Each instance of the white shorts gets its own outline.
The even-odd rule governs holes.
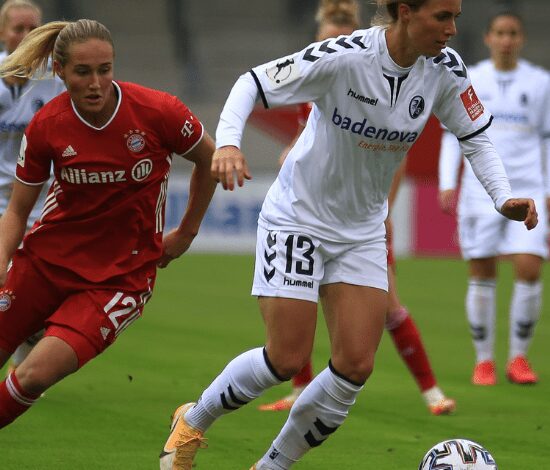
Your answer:
[[[514,254],[531,254],[544,258],[548,257],[546,212],[543,201],[537,201],[537,209],[539,220],[537,227],[529,231],[522,222],[509,220],[496,211],[494,213],[474,216],[460,216],[458,222],[460,246],[463,258],[467,260]]]
[[[319,239],[310,235],[281,231],[267,230],[258,226],[257,237],[255,271],[252,291],[252,295],[258,296],[291,298],[318,302],[320,285],[339,282],[388,290],[387,265],[387,250],[384,236],[368,242],[354,243],[337,243]]]

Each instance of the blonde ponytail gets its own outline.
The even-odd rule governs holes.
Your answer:
[[[45,72],[50,57],[63,66],[69,61],[69,46],[73,43],[81,43],[91,39],[99,39],[107,42],[114,47],[110,32],[105,26],[95,20],[81,19],[74,22],[59,21],[51,22],[37,28],[29,33],[23,40],[13,53],[8,56],[0,65],[0,77],[6,77],[13,76],[25,78],[30,78],[37,72]]]

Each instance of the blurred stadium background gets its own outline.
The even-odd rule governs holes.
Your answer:
[[[0,441],[0,469],[76,469],[157,469],[157,456],[166,435],[169,414],[180,401],[194,398],[229,359],[242,350],[257,345],[263,330],[254,300],[249,294],[253,256],[199,255],[188,256],[160,272],[156,293],[144,316],[114,347],[83,370],[50,391],[34,410],[3,431]],[[425,451],[438,441],[457,436],[478,440],[490,449],[503,469],[550,468],[548,433],[550,415],[548,397],[549,345],[542,339],[550,334],[549,322],[541,322],[531,356],[542,379],[538,387],[522,388],[505,383],[500,371],[501,384],[490,389],[476,390],[469,382],[473,354],[463,312],[466,266],[459,260],[424,259],[420,256],[456,254],[452,218],[443,218],[435,204],[435,159],[438,143],[430,139],[416,157],[428,166],[411,167],[394,212],[397,254],[417,256],[399,263],[400,294],[420,326],[441,384],[460,404],[455,417],[435,419],[427,414],[410,376],[404,370],[386,334],[382,342],[375,377],[361,396],[344,430],[298,468],[414,468]],[[36,0],[44,8],[45,20],[91,17],[104,23],[113,32],[116,48],[116,77],[172,92],[189,104],[213,135],[221,107],[235,79],[249,67],[303,48],[314,35],[313,15],[318,0]],[[277,172],[277,158],[285,143],[264,131],[249,125],[243,145],[256,181],[232,195],[219,190],[194,250],[252,252],[257,212],[265,191]],[[452,44],[469,64],[486,57],[481,34],[491,13],[503,8],[515,8],[525,17],[529,41],[523,56],[549,69],[547,0],[463,0],[463,17],[458,21],[459,35]],[[253,406],[223,420],[209,434],[212,450],[199,455],[200,468],[238,469],[263,451],[287,415],[258,414]],[[498,357],[501,365],[506,355],[507,317],[505,313],[511,287],[511,269],[507,264],[502,269],[503,284],[499,288]],[[179,162],[171,190],[167,218],[173,225],[184,209],[187,166]],[[329,353],[327,336],[321,320],[314,355],[317,371],[325,364]],[[281,388],[270,391],[262,402],[281,396]],[[373,10],[365,2],[365,24]]]
[[[283,0],[250,2],[246,0],[94,0],[36,0],[44,7],[45,20],[91,18],[101,21],[112,31],[116,48],[116,78],[165,90],[179,96],[203,121],[210,133],[214,134],[220,111],[231,87],[239,75],[256,65],[301,49],[313,39],[316,25],[313,20],[318,0]],[[266,191],[277,173],[277,158],[285,144],[276,129],[283,118],[274,113],[267,122],[255,122],[247,127],[242,145],[256,180],[238,194],[218,194],[193,250],[229,250],[241,252],[252,252],[255,237],[256,215]],[[393,212],[396,228],[395,249],[397,256],[457,254],[453,218],[441,214],[436,203],[436,183],[438,136],[436,132],[426,138],[423,146],[417,146],[407,165],[407,175]],[[489,17],[498,11],[511,9],[520,13],[526,20],[528,39],[524,57],[550,69],[550,56],[547,52],[547,0],[463,0],[463,13],[458,22],[459,34],[451,43],[461,54],[467,64],[471,64],[487,56],[481,37]],[[167,220],[168,227],[177,223],[185,195],[186,181],[172,178]],[[364,25],[368,25],[375,10],[372,0],[363,0]],[[174,173],[185,176],[187,166],[177,158]]]

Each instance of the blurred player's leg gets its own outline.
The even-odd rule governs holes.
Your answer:
[[[470,278],[468,288],[466,299],[466,310],[476,354],[476,364],[472,378],[472,382],[476,385],[494,385],[496,382],[496,373],[494,359],[495,325],[496,315],[496,281],[493,279],[482,279]]]
[[[539,281],[533,282],[515,281],[514,290],[511,303],[510,316],[510,337],[509,360],[507,368],[507,376],[510,381],[520,384],[532,384],[537,382],[538,378],[536,374],[531,368],[526,359],[529,346],[532,340],[535,328],[540,316],[542,297],[542,283]]]
[[[395,326],[390,325],[387,329],[401,358],[406,365],[413,376],[421,392],[424,400],[431,413],[435,415],[450,414],[455,410],[456,404],[454,400],[446,397],[438,385],[426,352],[419,332],[413,320],[409,315],[404,306],[396,313],[388,313],[388,319],[403,316],[402,322]]]
[[[402,306],[398,296],[396,279],[394,271],[395,267],[393,259],[389,257],[388,262],[392,261],[388,271],[389,291],[389,306],[385,326],[390,335],[401,358],[413,376],[422,394],[424,400],[430,412],[435,415],[450,414],[455,410],[456,406],[455,400],[446,397],[438,385],[430,364],[420,333],[413,319],[406,308]]]

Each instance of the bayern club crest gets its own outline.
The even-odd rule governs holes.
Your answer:
[[[140,152],[145,146],[145,141],[144,137],[146,133],[137,129],[135,130],[131,130],[123,136],[126,138],[126,142],[127,148],[131,151],[135,153]]]
[[[12,302],[15,298],[15,296],[12,291],[0,291],[0,311],[6,311],[11,307],[12,303]]]

